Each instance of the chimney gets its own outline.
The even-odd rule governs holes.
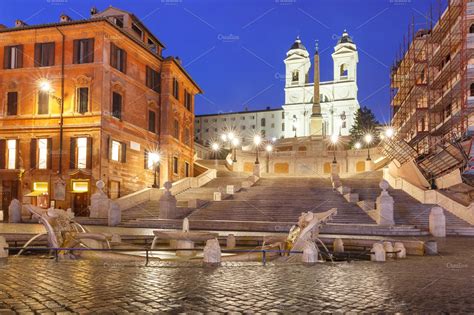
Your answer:
[[[90,15],[92,16],[98,13],[98,11],[96,7],[92,7],[90,10]]]
[[[15,27],[23,27],[28,25],[23,21],[21,20],[16,20],[15,23]]]
[[[73,20],[67,15],[63,13],[63,14],[60,15],[60,21],[61,23],[65,22],[69,22]]]

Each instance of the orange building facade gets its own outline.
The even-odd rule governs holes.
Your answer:
[[[194,96],[202,91],[181,66],[179,59],[162,57],[163,45],[133,14],[111,7],[102,12],[92,11],[90,19],[74,21],[63,15],[58,23],[29,26],[17,20],[15,27],[0,29],[0,60],[4,62],[0,72],[0,187],[2,194],[1,208],[5,211],[13,197],[44,207],[70,208],[78,215],[87,215],[87,208],[97,180],[103,180],[107,185],[107,192],[112,199],[152,186],[155,182],[174,181],[193,174]]]

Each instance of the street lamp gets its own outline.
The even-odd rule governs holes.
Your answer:
[[[261,143],[261,136],[259,135],[255,135],[254,138],[254,142],[256,150],[256,157],[255,164],[259,164],[259,146]]]
[[[227,140],[227,135],[226,134],[222,134],[221,136],[221,140],[224,142],[228,141]]]
[[[386,129],[385,132],[385,136],[389,138],[393,137],[394,133],[394,129],[390,127]]]
[[[371,134],[366,134],[364,138],[365,143],[366,141],[367,147],[367,159],[365,160],[369,161],[371,160],[370,153],[370,143],[372,142],[373,138]]]
[[[154,170],[154,182],[152,186],[154,188],[159,188],[160,186],[159,178],[160,166],[160,157],[159,153],[155,152],[148,154],[148,158]]]
[[[213,144],[212,142],[211,148],[214,153],[214,158],[216,161],[217,163],[217,153],[219,149],[219,144],[215,142]]]
[[[337,134],[333,134],[332,136],[331,134],[330,140],[333,145],[333,162],[331,163],[337,163],[336,156],[336,145],[338,141],[338,136]]]
[[[270,160],[270,153],[272,152],[273,148],[273,146],[271,144],[267,144],[265,148],[267,155],[267,159],[266,172],[269,173],[269,168],[270,170],[269,166]]]
[[[359,150],[359,148],[360,150],[362,146],[360,142],[356,142],[354,145],[355,149]]]
[[[237,162],[236,153],[236,148],[239,144],[239,140],[238,138],[234,138],[232,139],[233,153],[233,161],[234,163]]]

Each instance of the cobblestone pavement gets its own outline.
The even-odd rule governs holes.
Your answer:
[[[71,312],[78,313],[171,312],[287,312],[382,312],[429,312],[474,313],[474,238],[452,238],[439,244],[441,255],[432,257],[410,257],[406,260],[390,261],[386,263],[357,262],[332,264],[328,263],[306,266],[298,264],[286,265],[281,263],[262,266],[256,263],[227,263],[217,268],[204,267],[194,264],[179,265],[175,264],[157,263],[150,266],[81,260],[56,262],[46,259],[26,257],[9,259],[0,263],[0,314],[12,312],[31,313]]]

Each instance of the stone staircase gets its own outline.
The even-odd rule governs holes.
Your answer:
[[[394,220],[397,225],[412,225],[422,230],[429,230],[429,216],[431,209],[436,205],[430,204],[422,204],[402,190],[390,188],[387,190],[394,200]],[[382,171],[376,171],[359,174],[342,180],[343,184],[352,188],[352,191],[359,194],[359,200],[366,200],[375,201],[380,194],[381,190],[379,184],[383,177]],[[444,213],[446,218],[447,232],[448,235],[474,235],[474,227],[467,222],[456,216],[450,212],[445,210]]]

